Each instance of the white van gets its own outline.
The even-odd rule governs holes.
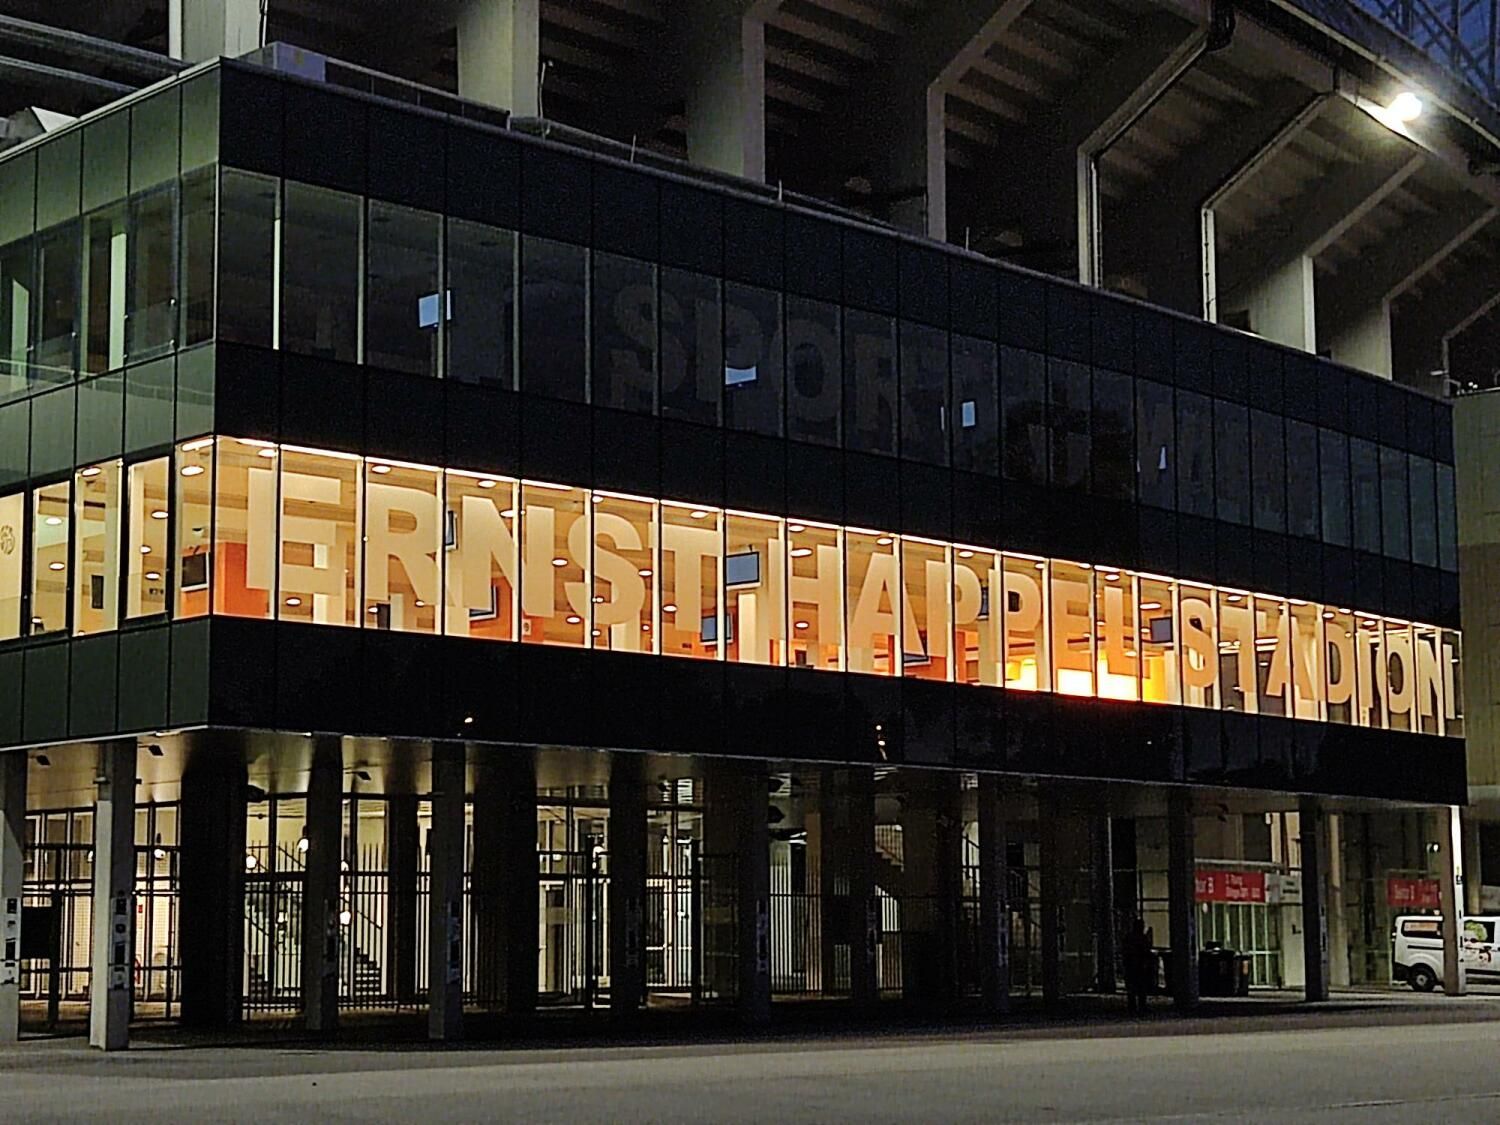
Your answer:
[[[1416,991],[1431,992],[1441,984],[1443,976],[1443,917],[1435,915],[1406,915],[1395,918],[1392,941],[1392,973],[1394,981],[1405,981]],[[1460,960],[1469,979],[1476,981],[1500,981],[1500,916],[1472,916],[1464,919],[1460,948]]]

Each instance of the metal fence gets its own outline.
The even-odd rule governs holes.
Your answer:
[[[1354,6],[1374,16],[1470,85],[1491,102],[1500,105],[1500,0],[1347,0]]]

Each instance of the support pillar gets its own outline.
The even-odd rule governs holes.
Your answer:
[[[1170,945],[1171,952],[1169,988],[1174,1002],[1179,1008],[1189,1009],[1197,1005],[1199,998],[1198,950],[1194,826],[1192,795],[1187,790],[1173,789],[1168,796],[1168,882]]]
[[[1007,830],[1000,779],[994,775],[980,774],[978,786],[978,811],[980,922],[980,982],[983,1010],[990,1015],[1006,1015],[1010,1006],[1010,973],[1009,956],[1010,914],[1008,896]]]
[[[746,1023],[761,1024],[770,1020],[770,845],[767,812],[767,777],[763,763],[715,762],[707,780],[705,824],[706,851],[710,854],[734,856],[734,901],[732,933],[725,933],[734,954],[736,1008]],[[730,929],[720,921],[721,932]]]
[[[483,1003],[512,1015],[532,1014],[537,1002],[539,908],[535,758],[529,750],[509,749],[485,751],[476,764],[473,870],[476,992]]]
[[[134,926],[136,743],[131,740],[101,744],[96,779],[98,788],[94,813],[94,840],[90,1009],[90,1046],[108,1051],[127,1048],[132,999]]]
[[[326,1034],[335,1031],[338,1023],[340,921],[340,883],[343,835],[342,831],[343,791],[342,752],[339,740],[323,738],[314,742],[307,789],[305,834],[309,845],[304,857],[301,969],[304,1023],[308,1032]]]
[[[1308,1001],[1326,1001],[1329,997],[1329,954],[1327,904],[1325,883],[1324,830],[1322,809],[1317,798],[1304,795],[1299,802],[1299,825],[1301,858],[1305,996]]]
[[[1462,850],[1463,898],[1465,913],[1471,915],[1482,914],[1482,893],[1483,877],[1481,841],[1479,820],[1472,816],[1461,817],[1463,844]]]
[[[1061,816],[1053,802],[1038,798],[1040,932],[1042,993],[1044,1005],[1052,1007],[1058,1004],[1062,996],[1062,925]]]
[[[1394,378],[1392,338],[1391,302],[1383,299],[1364,310],[1326,344],[1334,361],[1388,379]]]
[[[460,0],[456,25],[458,96],[506,109],[519,118],[543,116],[543,80],[540,51],[540,0]]]
[[[416,997],[418,917],[418,876],[420,864],[420,835],[418,819],[418,798],[412,794],[401,794],[388,797],[386,808],[386,852],[389,875],[388,924],[386,939],[385,959],[390,976],[390,992],[397,1001],[405,1003]]]
[[[178,939],[181,970],[181,1013],[183,1025],[217,1031],[237,1025],[242,1017],[244,966],[244,932],[247,778],[243,759],[238,750],[210,745],[191,753],[182,776],[178,855],[181,909],[179,917],[189,921],[179,927]]]
[[[1092,905],[1097,992],[1113,995],[1117,987],[1116,936],[1118,929],[1114,897],[1113,822],[1109,815],[1099,815],[1092,819],[1090,826],[1091,860],[1090,868],[1091,876],[1090,900]]]
[[[220,56],[238,57],[253,51],[264,45],[260,0],[168,0],[168,50],[171,57],[196,64]]]
[[[698,0],[683,6],[679,51],[685,71],[685,107],[688,159],[693,164],[758,181],[765,180],[765,19],[757,0]]]
[[[453,1041],[463,1038],[463,901],[466,765],[464,747],[457,743],[444,742],[433,744],[431,781],[430,882],[428,949],[428,1039],[435,1041]]]
[[[1326,818],[1327,857],[1325,864],[1328,875],[1327,883],[1329,962],[1329,982],[1331,988],[1348,988],[1350,984],[1350,946],[1345,908],[1343,848],[1343,815],[1330,813]]]
[[[1460,954],[1465,876],[1462,851],[1463,844],[1460,811],[1457,806],[1449,806],[1436,813],[1440,890],[1440,901],[1443,917],[1444,993],[1450,996],[1464,995],[1467,990],[1467,976]]]
[[[635,1017],[646,1001],[646,987],[644,948],[644,918],[647,870],[646,834],[647,825],[645,761],[642,755],[621,753],[612,759],[609,787],[608,926],[611,1015],[624,1021]]]
[[[25,752],[0,753],[0,1046],[16,1042],[19,1036],[19,973],[24,865],[24,843],[28,757]]]
[[[905,896],[902,906],[902,974],[904,998],[919,1007],[939,1012],[956,1000],[958,914],[960,909],[962,824],[958,773],[933,774],[910,772],[902,812]]]
[[[848,906],[851,997],[856,1007],[871,1009],[879,999],[879,964],[882,923],[879,900],[876,892],[875,799],[873,771],[865,769],[852,769],[844,773],[847,841],[845,852],[848,875]]]

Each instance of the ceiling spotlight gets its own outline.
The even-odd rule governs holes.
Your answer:
[[[478,482],[478,487],[485,489],[492,489],[497,486],[495,480],[483,479]]]
[[[375,474],[382,475],[388,474],[392,471],[390,465],[380,464],[375,464],[371,466],[371,472]]]
[[[1421,116],[1424,108],[1422,100],[1414,93],[1410,91],[1401,91],[1392,100],[1387,107],[1387,111],[1394,120],[1403,124],[1409,123]]]

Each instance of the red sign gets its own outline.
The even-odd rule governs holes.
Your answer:
[[[1406,909],[1439,909],[1441,893],[1439,881],[1434,879],[1393,878],[1387,880],[1386,894],[1388,905],[1393,908]]]
[[[1267,900],[1266,876],[1264,872],[1200,869],[1195,872],[1195,897],[1197,902],[1242,903],[1264,904]]]

